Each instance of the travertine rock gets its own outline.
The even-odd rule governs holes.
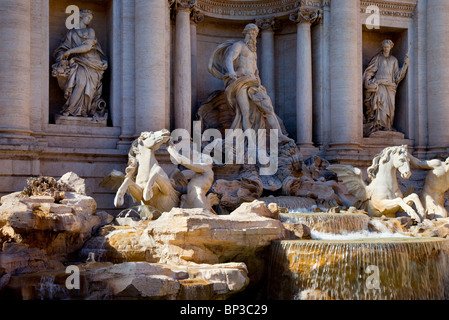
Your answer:
[[[9,276],[9,284],[5,286],[5,294],[12,293],[21,294],[23,299],[49,299],[58,300],[71,298],[88,300],[97,299],[120,300],[126,299],[171,300],[204,300],[225,299],[245,289],[249,282],[246,266],[241,263],[234,263],[211,265],[190,264],[185,266],[154,264],[146,262],[129,262],[114,265],[102,263],[89,263],[78,265],[81,281],[81,290],[68,290],[64,284],[68,276],[63,269],[46,273],[45,277],[40,274],[31,274],[19,276]],[[0,282],[5,277],[0,274]]]
[[[0,252],[0,268],[4,269],[5,272],[12,275],[19,274],[43,271],[46,270],[52,270],[62,268],[62,263],[55,260],[49,260],[44,250],[36,248],[29,248],[27,245],[14,243],[5,243],[3,247],[3,251]]]
[[[72,172],[69,172],[65,174],[58,180],[58,182],[63,183],[68,186],[71,187],[72,191],[82,195],[86,195],[86,189],[85,180],[79,177],[76,173]]]
[[[257,259],[258,253],[269,246],[272,240],[281,239],[285,236],[286,232],[280,221],[268,218],[262,215],[273,215],[261,201],[245,205],[229,215],[219,216],[202,209],[184,209],[176,208],[164,213],[156,221],[140,221],[137,226],[105,226],[100,230],[100,234],[86,242],[81,252],[84,259],[90,252],[94,252],[100,261],[120,262],[129,261],[145,261],[163,263],[168,262],[182,265],[187,262],[215,264],[229,261],[244,262],[250,259]]]
[[[65,192],[65,198],[59,203],[55,203],[55,199],[50,196],[25,197],[19,192],[1,198],[0,215],[0,223],[2,234],[2,242],[9,242],[13,241],[20,242],[32,248],[42,249],[49,258],[62,259],[68,254],[80,249],[90,236],[94,229],[101,225],[111,221],[110,217],[104,213],[95,215],[96,201],[90,197],[70,192]]]

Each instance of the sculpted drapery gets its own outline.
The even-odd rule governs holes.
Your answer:
[[[64,91],[64,95],[66,102],[62,109],[62,115],[67,116],[76,116],[91,117],[105,112],[105,101],[101,99],[102,91],[102,80],[104,72],[108,67],[108,63],[105,55],[96,37],[94,29],[87,27],[93,17],[92,11],[86,10],[81,10],[81,29],[70,29],[63,40],[53,53],[57,61],[53,66],[53,76],[57,78],[59,86]]]
[[[258,27],[253,24],[248,24],[243,32],[245,36],[245,40],[241,41],[227,41],[218,46],[212,55],[209,64],[209,72],[215,77],[224,81],[225,88],[225,96],[228,104],[235,113],[235,117],[230,129],[242,129],[245,131],[249,129],[277,129],[279,134],[279,141],[289,142],[291,140],[283,134],[283,130],[278,118],[274,111],[272,102],[264,86],[262,86],[257,67],[256,42],[256,38],[259,31]]]
[[[408,54],[402,68],[399,67],[398,60],[389,53],[393,47],[393,42],[386,39],[383,43],[383,50],[371,59],[370,63],[364,73],[364,78],[365,98],[364,102],[365,106],[365,119],[364,132],[366,137],[374,132],[379,131],[394,131],[393,125],[395,112],[395,99],[398,85],[405,77],[408,67]]]

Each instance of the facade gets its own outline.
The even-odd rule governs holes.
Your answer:
[[[449,54],[449,22],[446,18],[449,13],[449,0],[322,0],[308,1],[286,0],[90,0],[2,0],[0,8],[0,153],[0,194],[6,194],[23,189],[29,176],[44,175],[58,177],[71,170],[86,179],[88,191],[97,201],[99,208],[109,210],[113,207],[114,192],[98,185],[114,169],[124,171],[131,142],[143,131],[183,128],[190,131],[198,109],[213,91],[223,89],[223,83],[208,72],[209,58],[218,45],[229,39],[243,39],[242,31],[247,23],[255,23],[260,29],[257,46],[258,65],[262,82],[270,96],[276,113],[281,119],[290,137],[294,138],[305,156],[316,154],[330,161],[366,167],[375,153],[388,146],[407,144],[414,155],[423,159],[447,157],[449,145],[449,131],[445,128],[449,120]],[[55,62],[54,52],[67,32],[66,21],[70,14],[65,11],[69,4],[92,11],[94,16],[91,25],[108,61],[108,67],[104,74],[102,95],[107,105],[107,121],[103,123],[88,123],[84,121],[60,122],[58,116],[65,102],[64,95],[52,73],[52,66]],[[394,43],[391,53],[402,68],[408,56],[408,70],[397,86],[392,130],[375,132],[369,136],[364,134],[364,121],[366,117],[364,72],[387,38]],[[166,151],[160,150],[160,162],[171,165]]]

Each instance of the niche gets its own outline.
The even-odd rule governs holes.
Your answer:
[[[50,70],[48,71],[50,75],[49,94],[49,124],[55,124],[55,115],[59,113],[65,103],[64,93],[60,88],[58,84],[57,79],[51,76],[51,67],[55,62],[53,55],[54,50],[56,49],[67,32],[65,23],[70,14],[65,13],[66,9],[69,5],[74,5],[78,6],[80,10],[87,9],[93,11],[94,17],[90,26],[95,30],[96,36],[108,60],[108,68],[104,73],[102,82],[103,86],[102,98],[106,101],[109,117],[108,122],[108,126],[112,126],[111,117],[111,100],[110,96],[111,92],[111,69],[112,61],[111,53],[113,25],[112,12],[112,0],[53,0],[49,0],[49,42],[50,50],[49,54],[50,64]]]
[[[403,66],[405,58],[409,49],[409,42],[408,30],[404,29],[387,27],[382,27],[378,30],[368,30],[364,24],[362,33],[363,49],[363,73],[368,66],[371,59],[382,50],[382,41],[388,39],[393,41],[394,45],[391,54],[398,59],[400,69]],[[404,79],[398,86],[396,96],[396,105],[394,123],[394,127],[396,130],[405,134],[405,138],[408,138],[409,134],[408,116],[409,94],[409,84],[408,75],[410,72],[410,65],[406,76]]]

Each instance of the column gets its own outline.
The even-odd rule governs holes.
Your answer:
[[[290,15],[290,20],[297,22],[297,55],[296,74],[297,78],[296,83],[296,89],[297,99],[296,97],[297,143],[299,147],[313,147],[312,135],[313,133],[313,102],[312,98],[313,94],[312,81],[312,63],[311,28],[312,24],[320,20],[322,16],[322,11],[300,8],[297,12]]]
[[[197,107],[198,87],[197,88],[198,83],[197,74],[197,24],[204,21],[204,16],[198,9],[193,9],[191,13],[190,35],[191,37],[191,87],[192,91],[191,96],[191,111],[195,111]]]
[[[122,12],[121,16],[122,24],[121,51],[121,98],[120,102],[121,108],[121,133],[119,145],[119,148],[129,149],[129,145],[134,139],[136,134],[141,134],[136,132],[136,109],[135,70],[135,26],[134,22],[135,16],[135,7],[134,0],[122,0]]]
[[[359,34],[361,33],[360,14],[360,0],[331,0],[330,58],[331,98],[331,128],[330,147],[344,150],[357,149],[363,135],[362,126],[363,122],[362,113],[363,109],[361,104],[362,86],[362,64],[359,53]]]
[[[445,0],[432,0],[427,2],[427,97],[428,119],[428,148],[432,153],[445,152],[449,146],[449,131],[446,126],[449,122],[449,93],[448,89],[449,79],[449,37],[445,36],[449,33],[449,22],[448,18],[449,10],[449,1]]]
[[[140,135],[141,131],[157,131],[163,129],[169,129],[169,119],[166,111],[169,106],[169,102],[166,98],[166,58],[165,42],[168,35],[166,28],[165,17],[168,13],[168,4],[164,1],[135,0],[135,102],[136,110],[135,115],[136,135]]]
[[[274,35],[275,31],[279,29],[280,25],[279,21],[272,17],[256,19],[256,24],[261,31],[262,44],[261,65],[261,74],[260,74],[262,85],[266,88],[267,92],[271,99],[274,105],[276,104],[275,95],[275,58]]]
[[[31,137],[30,122],[30,103],[31,81],[30,77],[31,69],[31,2],[28,0],[5,0],[1,2],[0,17],[0,108],[1,112],[0,117],[0,143],[9,144],[32,144],[34,139]]]
[[[175,57],[174,61],[175,65],[174,78],[174,103],[175,129],[186,129],[189,133],[191,132],[192,114],[192,82],[191,49],[190,24],[190,14],[196,1],[197,0],[176,0],[174,4],[174,8],[176,16],[175,39]]]

